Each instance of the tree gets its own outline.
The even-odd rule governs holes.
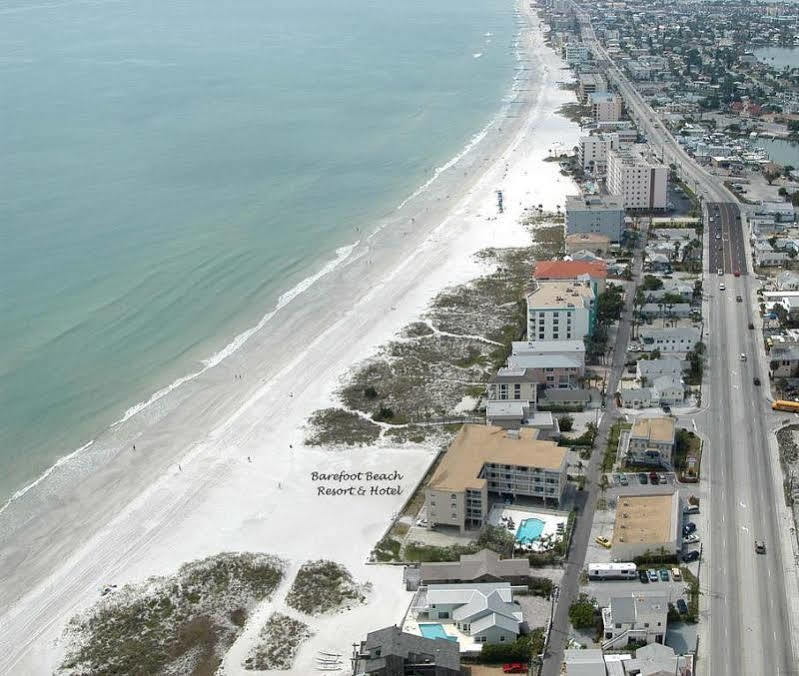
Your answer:
[[[595,623],[596,601],[593,597],[589,597],[586,593],[580,593],[578,600],[571,605],[568,612],[570,620],[574,628],[580,629],[593,627]]]
[[[558,420],[559,427],[562,432],[568,432],[572,430],[573,426],[574,418],[568,415],[563,415]]]
[[[643,290],[660,290],[663,286],[663,281],[659,278],[655,276],[651,275],[645,275],[643,282]]]
[[[772,185],[773,181],[781,175],[780,171],[773,169],[767,169],[762,173],[767,181],[768,185]]]

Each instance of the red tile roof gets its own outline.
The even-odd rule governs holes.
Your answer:
[[[605,261],[549,261],[537,261],[534,268],[533,276],[538,279],[573,279],[581,275],[588,275],[594,278],[606,279],[607,275],[607,267]]]

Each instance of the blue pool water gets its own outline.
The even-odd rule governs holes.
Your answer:
[[[517,541],[521,543],[530,543],[539,539],[546,523],[537,518],[530,518],[522,521],[517,531],[516,536]]]
[[[433,639],[438,638],[442,638],[453,641],[457,641],[456,638],[446,634],[441,624],[433,623],[419,624],[419,627],[423,637]]]

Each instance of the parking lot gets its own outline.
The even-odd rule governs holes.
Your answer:
[[[612,596],[622,596],[640,592],[656,592],[665,595],[669,603],[675,603],[679,599],[683,599],[687,602],[688,596],[685,581],[674,581],[669,573],[669,582],[661,581],[644,584],[637,579],[616,581],[609,580],[603,581],[590,581],[582,587],[581,591],[596,599],[600,607],[608,606]],[[672,565],[662,567],[669,572]]]

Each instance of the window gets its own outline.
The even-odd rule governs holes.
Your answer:
[[[505,641],[505,636],[503,635],[501,635],[499,639],[501,643]]]
[[[649,623],[647,621],[645,624],[644,622],[644,627],[647,628],[649,627]]]

